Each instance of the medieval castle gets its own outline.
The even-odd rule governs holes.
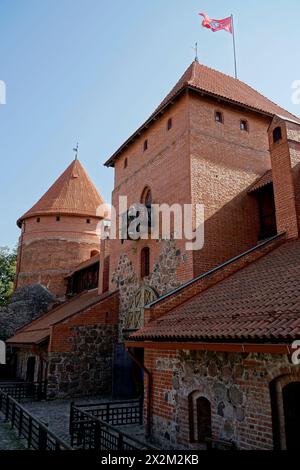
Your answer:
[[[49,399],[109,393],[116,397],[144,396],[144,418],[147,435],[164,448],[204,449],[207,438],[231,441],[240,449],[288,449],[297,447],[297,425],[299,421],[300,365],[293,358],[293,341],[300,338],[300,119],[281,108],[244,83],[194,61],[168,95],[148,119],[105,163],[116,172],[111,204],[118,209],[118,196],[126,196],[130,204],[204,204],[204,245],[201,250],[187,251],[184,239],[140,239],[100,238],[96,227],[106,216],[97,209],[103,205],[103,200],[78,160],[74,160],[38,202],[16,222],[21,229],[15,289],[40,283],[55,297],[55,304],[41,315],[15,332],[6,342],[14,351],[16,377],[30,381],[46,381]]]

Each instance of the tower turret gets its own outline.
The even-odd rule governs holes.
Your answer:
[[[96,253],[100,248],[100,241],[96,231],[97,225],[101,219],[101,215],[97,215],[97,208],[104,202],[79,160],[75,159],[36,204],[22,216],[18,219],[17,224],[22,230],[19,242],[16,280],[15,288],[38,283],[42,284],[59,297],[64,296],[66,288],[65,276],[77,265]]]

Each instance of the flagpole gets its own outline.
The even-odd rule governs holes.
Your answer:
[[[232,29],[233,44],[234,58],[235,76],[236,80],[238,78],[237,73],[237,67],[236,50],[235,36],[234,23],[234,18],[232,13],[231,17]]]

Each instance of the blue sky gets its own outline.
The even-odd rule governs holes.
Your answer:
[[[113,183],[113,170],[104,167],[103,163],[124,140],[145,120],[178,79],[194,58],[193,45],[198,40],[199,58],[200,62],[229,74],[233,74],[233,65],[231,36],[225,32],[212,33],[201,27],[198,12],[203,11],[217,19],[234,14],[236,31],[239,77],[293,113],[300,116],[300,105],[293,105],[291,99],[291,85],[294,80],[300,80],[299,54],[300,34],[299,22],[300,4],[298,0],[249,0],[245,3],[238,0],[126,0],[0,0],[0,79],[5,81],[7,89],[7,105],[0,105],[0,157],[1,161],[0,182],[0,245],[15,246],[20,230],[14,225],[17,218],[34,204],[73,159],[72,149],[79,139],[79,157],[103,196],[109,202]]]

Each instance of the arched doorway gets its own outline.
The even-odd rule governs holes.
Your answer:
[[[283,387],[282,391],[284,412],[285,430],[286,446],[287,450],[294,450],[299,449],[300,441],[299,433],[300,417],[300,381],[298,382],[292,382]]]
[[[279,376],[274,379],[270,382],[270,394],[272,414],[272,424],[274,445],[274,449],[283,450],[298,449],[300,441],[297,426],[299,427],[300,419],[300,373],[296,374],[290,374]]]
[[[206,443],[206,438],[212,438],[211,406],[210,401],[206,397],[200,396],[198,391],[194,391],[188,396],[189,417],[190,442]]]
[[[34,382],[35,373],[35,369],[36,359],[34,356],[30,356],[27,361],[26,377],[26,381],[29,382]]]

